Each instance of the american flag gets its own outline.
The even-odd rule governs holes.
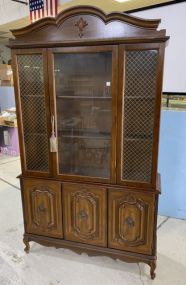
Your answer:
[[[31,23],[32,23],[40,19],[40,18],[47,17],[55,17],[57,14],[57,5],[58,0],[29,0],[30,18]]]

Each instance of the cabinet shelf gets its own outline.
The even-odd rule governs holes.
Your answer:
[[[26,94],[25,92],[25,94],[21,96],[24,98],[29,98],[27,97],[38,98],[44,98],[44,94],[42,95],[35,94],[37,95],[30,94]]]
[[[78,130],[70,130],[64,129],[66,130],[58,130],[58,135],[59,137],[68,138],[72,138],[89,139],[102,139],[111,140],[111,134],[108,132],[100,132],[97,130],[82,130],[84,129]]]
[[[151,141],[152,139],[152,137],[148,136],[150,137],[143,137],[145,138],[141,137],[125,137],[125,140],[128,141]]]
[[[90,134],[94,135],[92,134],[106,135],[110,135],[110,131],[100,131],[99,129],[93,128],[95,129],[85,128],[80,128],[82,129],[75,128],[72,130],[71,128],[65,128],[63,129],[64,128],[60,129],[59,128],[58,132],[69,133],[71,134],[73,130],[73,135],[74,134],[80,134],[80,133],[84,135],[85,134]]]
[[[95,99],[93,100],[98,99],[103,99],[101,100],[106,99],[112,99],[112,97],[106,96],[101,96],[103,97],[99,96],[94,97],[92,96],[85,96],[87,97],[83,96],[55,96],[59,99]]]
[[[61,135],[58,137],[65,138],[71,138],[86,139],[98,139],[111,140],[111,138],[110,137],[100,136],[85,136],[81,135],[83,136],[77,135]]]
[[[42,133],[32,132],[28,132],[27,131],[26,136],[46,136],[46,133]]]
[[[150,100],[155,100],[155,97],[150,96],[152,97],[146,96],[142,97],[138,96],[127,96],[124,98],[128,100],[129,99],[142,100],[147,100],[145,99]]]

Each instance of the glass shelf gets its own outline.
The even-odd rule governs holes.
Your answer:
[[[94,100],[101,99],[101,100],[108,99],[112,99],[112,97],[102,96],[92,97],[94,96],[55,96],[59,99],[90,99]]]
[[[110,137],[110,132],[108,131],[109,132],[103,131],[105,132],[100,131],[97,129],[79,129],[73,128],[75,129],[64,128],[66,129],[58,129],[58,134],[59,136],[72,135],[72,134],[76,136],[88,136],[86,137],[90,136],[93,137],[97,136],[104,137]]]
[[[85,136],[71,135],[64,135],[62,136],[61,137],[62,138],[71,138],[86,139],[100,139],[101,140],[102,139],[107,140],[111,140],[111,138],[110,137],[100,136]],[[58,137],[60,141],[60,137],[59,134]]]

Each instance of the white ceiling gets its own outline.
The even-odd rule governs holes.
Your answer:
[[[28,5],[25,5],[11,1],[12,0],[0,0],[0,25],[6,24],[8,22],[14,21],[21,18],[29,16],[28,15]]]

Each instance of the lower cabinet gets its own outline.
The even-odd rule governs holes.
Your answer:
[[[107,193],[106,188],[97,186],[92,186],[81,184],[65,183],[67,184],[63,184],[63,203],[64,211],[63,215],[64,219],[64,237],[68,240],[100,246],[107,247]]]
[[[62,218],[61,195],[61,183],[57,182],[53,182],[44,180],[40,180],[24,179],[23,182],[23,187],[22,191],[23,195],[23,200],[25,215],[26,228],[26,232],[31,233],[53,237],[58,237],[63,238],[62,223]]]
[[[109,222],[108,247],[118,249],[134,252],[146,254],[152,254],[153,239],[154,217],[155,198],[154,195],[146,193],[145,194],[137,192],[113,189],[114,190],[109,190],[109,200],[108,204],[109,216]]]
[[[151,255],[153,247],[153,238],[155,202],[155,194],[130,190],[127,189],[109,188],[94,185],[73,183],[62,183],[48,180],[32,179],[23,179],[23,201],[25,216],[26,232],[46,236],[60,238],[64,238],[65,240],[105,247],[132,252],[141,253]]]

